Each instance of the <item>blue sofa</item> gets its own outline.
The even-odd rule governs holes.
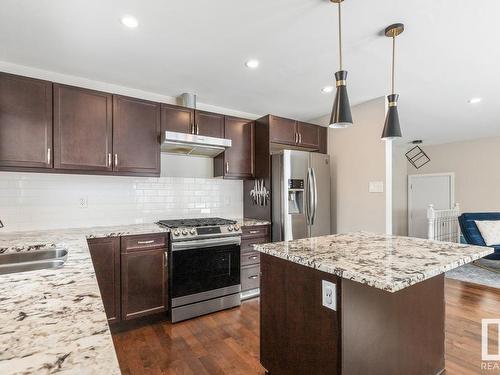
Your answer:
[[[477,220],[500,220],[500,212],[484,212],[482,213],[464,213],[459,216],[459,222],[463,236],[468,244],[482,246],[486,246],[485,242],[475,222]],[[500,244],[491,246],[495,249],[495,253],[485,257],[485,259],[489,259],[500,260]]]

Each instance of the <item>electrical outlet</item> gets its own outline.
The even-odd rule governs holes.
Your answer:
[[[322,302],[323,306],[324,306],[335,311],[336,311],[336,284],[333,283],[328,281],[322,280]]]
[[[79,204],[80,208],[84,209],[88,208],[88,197],[86,196],[84,197],[80,197],[79,200]]]

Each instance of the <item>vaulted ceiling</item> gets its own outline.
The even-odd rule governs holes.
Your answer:
[[[334,84],[333,73],[338,69],[337,34],[337,7],[328,0],[167,0],[3,0],[0,13],[0,60],[88,78],[173,96],[188,91],[197,93],[201,102],[257,114],[271,113],[306,120],[319,117],[330,111],[333,94],[322,94],[321,87]],[[400,95],[400,116],[406,140],[420,138],[432,143],[500,135],[500,50],[496,25],[500,9],[500,1],[430,0],[345,0],[343,7],[345,69],[349,71],[348,88],[352,104],[358,104],[389,92],[391,41],[380,33],[388,25],[395,22],[405,22],[406,32],[398,38],[396,90]],[[119,21],[126,13],[138,18],[139,27],[127,30]],[[243,63],[250,58],[260,59],[260,68],[248,70]],[[469,104],[468,99],[481,96],[482,103]]]

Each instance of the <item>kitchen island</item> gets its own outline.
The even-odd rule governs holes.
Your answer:
[[[444,272],[492,253],[490,248],[360,232],[335,235],[254,246],[261,254],[261,363],[270,375],[293,374],[398,375],[402,374],[433,375],[444,371]]]

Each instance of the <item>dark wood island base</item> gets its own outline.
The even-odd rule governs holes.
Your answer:
[[[353,375],[439,375],[444,369],[444,313],[444,273],[394,293],[388,292],[266,254],[261,254],[261,330],[260,335],[261,363],[270,375],[334,374]],[[337,311],[322,306],[322,279],[336,284]]]

